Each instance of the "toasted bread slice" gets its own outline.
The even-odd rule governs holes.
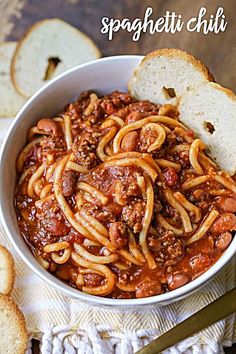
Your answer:
[[[99,58],[101,54],[99,50],[90,38],[71,25],[59,19],[46,19],[33,25],[18,44],[12,61],[11,70],[11,74],[12,80],[17,91],[25,97],[29,97],[50,79],[77,65]]]
[[[14,301],[8,296],[0,294],[0,353],[9,354],[15,353],[20,354],[25,354],[26,348],[27,350],[28,336],[24,316]]]
[[[181,50],[175,49],[160,49],[150,53],[143,59],[141,63],[135,71],[131,79],[130,79],[128,87],[131,95],[138,99],[149,100],[155,103],[176,105],[179,99],[184,93],[200,83],[214,80],[212,75],[206,67],[198,60],[191,55]]]
[[[16,90],[13,85],[10,78],[10,70],[11,60],[17,44],[16,42],[4,42],[0,44],[0,117],[14,117],[18,111],[22,106],[25,103],[26,99],[21,96]]]
[[[10,253],[4,246],[0,245],[0,293],[5,294],[9,294],[12,290],[15,278],[15,274],[14,263],[13,259]]]
[[[180,120],[194,131],[207,145],[209,149],[208,154],[222,168],[232,175],[236,172],[236,146],[235,142],[236,132],[236,95],[231,91],[226,89],[215,83],[209,82],[200,84],[184,95],[180,100],[179,104]]]

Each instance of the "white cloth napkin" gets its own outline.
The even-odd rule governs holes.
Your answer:
[[[185,299],[170,305],[160,307],[154,306],[141,310],[134,309],[124,310],[93,307],[76,300],[66,297],[46,284],[27,267],[12,248],[1,226],[0,231],[0,243],[4,244],[13,254],[16,266],[16,284],[12,295],[23,311],[31,337],[41,340],[41,354],[48,354],[124,354],[132,354],[153,339],[203,307],[236,285],[236,274],[235,259],[213,280],[194,294]],[[230,317],[215,324],[166,351],[165,354],[170,353],[218,354],[223,353],[223,346],[231,346],[236,340],[236,334],[235,315]],[[0,119],[0,143],[1,143],[13,119]],[[28,353],[32,352],[29,347]]]

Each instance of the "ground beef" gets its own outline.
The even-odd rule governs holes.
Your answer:
[[[168,267],[173,265],[177,263],[182,257],[184,253],[184,242],[182,239],[178,238],[170,231],[165,231],[162,235],[161,237],[152,236],[148,237],[148,242],[149,246],[155,255],[156,262],[158,263],[160,267]]]
[[[58,206],[55,202],[50,201],[40,204],[40,206],[37,206],[37,213],[36,215],[40,224],[40,228],[47,233],[48,233],[53,236],[63,236],[70,232],[70,226],[61,212],[60,208]]]
[[[128,204],[133,198],[141,195],[141,191],[140,188],[137,183],[136,179],[132,178],[129,180],[121,182],[119,179],[116,183],[116,189],[119,187],[118,192],[120,199],[123,202],[120,204],[124,205]]]
[[[101,136],[98,130],[99,129],[88,129],[83,131],[76,137],[72,147],[72,150],[76,159],[77,163],[90,169],[96,166],[99,162],[99,160],[96,155],[96,150],[98,143],[100,135]]]
[[[153,115],[158,113],[159,109],[161,106],[162,105],[152,103],[149,101],[137,101],[139,102],[135,102],[129,105],[129,108],[130,112],[135,112],[137,111],[141,113],[146,113],[148,112],[150,116],[150,112],[154,114]]]
[[[75,102],[71,103],[67,106],[65,110],[65,114],[70,116],[72,121],[77,121],[82,119],[83,112],[86,108],[90,102],[90,93],[91,92],[87,91],[81,94]]]
[[[186,168],[190,166],[189,155],[189,151],[183,151],[179,152],[179,153],[175,155],[175,158],[176,162],[180,162],[182,166],[182,168]]]
[[[82,208],[86,213],[92,216],[102,223],[108,223],[115,222],[120,215],[121,213],[122,208],[117,204],[113,203],[109,203],[108,205],[104,206],[100,206],[89,203],[85,203]]]
[[[104,112],[105,116],[108,116],[114,114],[118,111],[126,107],[129,103],[133,102],[133,100],[131,96],[127,93],[116,91],[115,91],[110,94],[111,95],[106,96],[100,101],[100,105]]]
[[[58,137],[54,135],[49,135],[51,136],[44,137],[44,138],[41,142],[41,146],[42,150],[41,151],[41,155],[43,160],[47,158],[48,154],[52,154],[55,156],[59,157],[65,154],[65,152],[67,149],[66,143],[64,139],[60,137]]]
[[[179,224],[180,224],[180,216],[177,210],[173,208],[168,204],[165,204],[165,210],[163,212],[164,216],[166,216],[171,219],[174,223]]]
[[[133,201],[129,204],[130,205],[125,206],[122,211],[122,217],[128,226],[132,229],[134,233],[139,233],[142,229],[142,224],[145,211],[145,202],[142,200],[138,199]]]
[[[109,235],[111,242],[115,247],[119,248],[123,248],[128,242],[128,231],[126,225],[122,222],[118,221],[120,222],[115,222],[110,224],[109,231]]]
[[[165,181],[168,186],[173,187],[178,181],[178,175],[176,171],[173,167],[168,167],[164,169],[163,174]]]
[[[142,129],[139,136],[139,151],[142,152],[147,152],[148,148],[157,140],[158,134],[157,132],[149,127],[145,128]]]
[[[98,98],[96,102],[92,113],[88,116],[84,115],[84,112],[88,106],[90,102],[90,93],[91,92],[87,91],[80,95],[76,102],[69,104],[65,113],[71,117],[73,128],[74,130],[77,127],[81,126],[84,122],[89,123],[96,124],[100,122],[104,117],[104,112],[100,104],[102,100],[102,99]]]
[[[127,105],[133,102],[134,102],[134,100],[131,96],[131,95],[125,92],[115,91],[108,96],[113,102],[115,99],[118,100],[116,104],[119,102],[120,106],[122,104]]]

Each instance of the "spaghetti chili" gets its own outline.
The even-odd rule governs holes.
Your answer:
[[[77,101],[68,105],[56,118],[43,118],[29,131],[27,144],[20,154],[16,163],[17,173],[15,204],[20,232],[42,266],[59,278],[82,291],[95,295],[117,298],[130,298],[151,296],[170,291],[191,281],[211,267],[230,244],[236,225],[236,185],[233,179],[221,170],[207,157],[205,144],[179,121],[177,108],[169,105],[160,106],[147,101],[136,101],[129,94],[116,91],[103,97],[88,92],[81,94]],[[173,283],[173,276],[178,280]]]

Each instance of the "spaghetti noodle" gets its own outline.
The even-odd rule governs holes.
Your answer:
[[[170,274],[180,274],[190,281],[210,267],[221,255],[229,244],[222,245],[224,233],[232,233],[236,228],[236,185],[233,178],[217,168],[216,164],[204,153],[205,145],[186,127],[179,121],[177,108],[170,105],[159,106],[147,101],[135,101],[129,94],[116,91],[102,98],[94,93],[83,93],[77,101],[68,105],[63,113],[53,118],[44,118],[28,131],[28,143],[19,156],[16,164],[17,176],[15,203],[20,231],[41,265],[47,270],[79,290],[90,294],[118,298],[130,298],[150,296],[173,290],[173,284],[169,284]],[[198,256],[199,262],[192,262]],[[176,287],[182,286],[177,282]]]

